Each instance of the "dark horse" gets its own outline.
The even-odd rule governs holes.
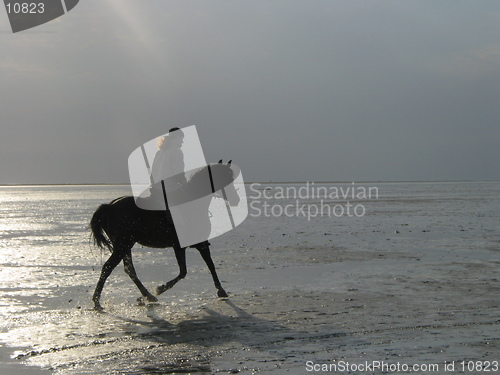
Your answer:
[[[158,295],[173,287],[177,282],[185,277],[187,272],[185,252],[186,248],[180,246],[170,212],[165,210],[159,211],[144,210],[137,206],[133,196],[126,196],[115,199],[108,204],[101,204],[93,215],[90,225],[95,244],[101,248],[106,247],[111,251],[111,255],[104,265],[92,299],[96,310],[102,310],[100,303],[100,297],[106,280],[117,265],[123,260],[125,271],[136,285],[144,297],[150,302],[156,302],[157,298],[146,289],[139,279],[134,268],[131,251],[135,243],[154,248],[162,248],[173,247],[179,267],[179,275],[170,281],[157,287],[156,294]],[[224,164],[220,162],[202,168],[195,173],[186,184],[193,186],[202,183],[202,176],[208,167],[215,184],[219,186],[226,186],[222,194],[223,198],[232,206],[237,205],[240,199],[233,184],[233,170],[230,163]],[[223,289],[219,280],[212,260],[208,240],[189,246],[197,249],[206,263],[212,275],[218,297],[227,297],[227,293]],[[197,213],[197,219],[206,218],[207,225],[203,225],[207,239],[210,232],[209,206],[213,195],[209,195],[199,200],[203,203]]]

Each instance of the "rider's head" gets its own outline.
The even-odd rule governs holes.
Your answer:
[[[184,137],[184,133],[180,128],[176,127],[170,129],[167,135],[159,138],[158,144],[158,148],[161,149],[172,147],[176,147],[179,148],[182,146]]]

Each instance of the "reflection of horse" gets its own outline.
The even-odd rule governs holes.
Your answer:
[[[107,247],[112,253],[103,266],[93,297],[94,304],[96,310],[102,310],[99,299],[106,280],[117,265],[123,260],[125,271],[135,283],[144,297],[150,302],[154,302],[158,299],[148,291],[143,285],[136,274],[132,260],[131,250],[135,243],[154,248],[162,248],[173,247],[180,271],[179,275],[165,284],[159,286],[156,291],[158,295],[174,286],[178,281],[186,276],[187,270],[186,266],[185,249],[180,246],[170,212],[166,210],[156,211],[146,210],[138,208],[132,196],[116,198],[108,204],[102,204],[94,213],[90,223],[93,238],[96,244],[102,248]],[[208,170],[211,177],[212,186],[226,186],[222,195],[232,206],[238,205],[240,199],[232,182],[234,178],[230,163],[226,164],[221,162],[202,168],[195,173],[186,184],[186,190],[206,183],[205,177]],[[195,226],[202,229],[204,241],[191,246],[198,250],[206,263],[212,275],[219,297],[227,297],[227,293],[223,289],[217,275],[210,253],[208,238],[211,229],[209,215],[209,206],[213,195],[208,195],[197,200],[197,221],[204,220],[205,224]]]

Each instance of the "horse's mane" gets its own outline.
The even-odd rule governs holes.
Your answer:
[[[216,174],[220,176],[222,173],[226,173],[228,177],[228,180],[233,178],[233,171],[230,166],[230,164],[216,163],[211,163],[206,166],[201,167],[197,169],[189,179],[188,182],[190,184],[197,184],[199,179],[203,178],[203,180],[206,176],[204,172],[209,166],[212,170],[212,174]]]

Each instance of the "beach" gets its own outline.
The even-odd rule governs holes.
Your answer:
[[[399,373],[500,373],[500,182],[314,183],[326,189],[312,191],[307,183],[247,185],[249,215],[243,223],[230,232],[210,240],[213,258],[228,298],[218,298],[209,273],[196,250],[187,249],[188,276],[159,297],[158,303],[138,305],[139,292],[119,265],[105,285],[101,301],[105,312],[94,312],[91,297],[103,263],[109,254],[93,247],[89,241],[88,221],[98,205],[129,192],[127,186],[1,187],[0,308],[1,374],[94,374],[257,373],[284,374],[331,373],[372,374]],[[133,255],[138,275],[149,290],[173,278],[178,271],[172,249],[159,250],[135,246]]]

